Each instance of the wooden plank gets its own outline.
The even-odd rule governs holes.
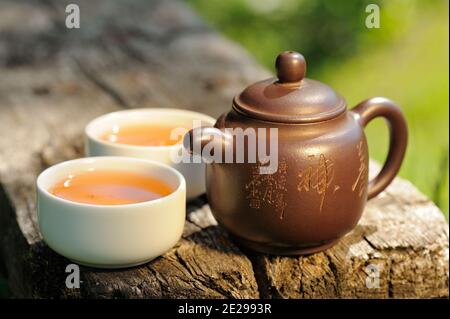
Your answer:
[[[153,298],[224,298],[393,297],[448,297],[448,226],[439,210],[408,182],[399,179],[383,194],[370,202],[358,227],[336,246],[326,252],[306,257],[270,257],[241,250],[232,243],[225,232],[217,226],[204,197],[188,204],[188,214],[183,239],[167,254],[144,266],[119,271],[100,271],[83,267],[81,273],[83,283],[80,289],[66,289],[64,270],[69,261],[54,253],[42,243],[36,220],[34,183],[38,173],[46,167],[66,159],[82,156],[82,129],[87,122],[100,114],[127,107],[173,107],[197,110],[215,116],[229,109],[233,95],[250,83],[268,76],[269,72],[261,67],[241,48],[216,33],[181,2],[130,0],[125,7],[120,1],[79,1],[82,17],[80,30],[64,29],[64,10],[66,1],[25,2],[21,4],[11,1],[0,1],[0,255],[14,296],[33,297]],[[381,264],[379,288],[366,288],[367,268],[371,264]],[[17,26],[17,17],[26,23]]]

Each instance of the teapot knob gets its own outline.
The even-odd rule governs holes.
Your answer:
[[[280,83],[294,83],[299,82],[305,77],[306,69],[306,62],[304,58],[300,53],[293,51],[285,51],[278,55],[275,63],[277,71],[277,76]]]

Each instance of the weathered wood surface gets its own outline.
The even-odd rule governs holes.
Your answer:
[[[76,1],[81,7],[81,30],[69,30],[64,27],[65,1],[36,2],[0,1],[0,252],[1,270],[7,277],[13,295],[19,297],[168,298],[238,298],[419,297],[448,297],[448,225],[438,208],[406,181],[398,179],[382,194],[370,202],[358,227],[337,245],[325,252],[305,257],[274,257],[243,251],[232,243],[225,232],[215,223],[204,197],[189,203],[185,231],[182,240],[167,254],[142,267],[107,272],[82,267],[81,289],[68,289],[65,285],[65,268],[69,261],[52,252],[41,240],[36,220],[34,183],[38,173],[48,166],[66,159],[82,156],[82,129],[87,122],[100,114],[126,107],[174,107],[198,110],[216,116],[229,108],[232,96],[249,83],[267,76],[269,72],[257,65],[247,53],[209,28],[186,5],[173,1],[103,1]],[[378,288],[367,288],[368,265],[378,265],[380,280]]]

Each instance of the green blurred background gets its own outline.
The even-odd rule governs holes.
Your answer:
[[[286,50],[295,50],[304,54],[308,64],[308,77],[327,83],[344,96],[351,107],[366,98],[376,96],[386,96],[400,104],[407,118],[410,136],[407,153],[400,175],[411,181],[440,207],[448,220],[449,167],[448,144],[449,81],[448,0],[354,0],[350,1],[334,0],[229,0],[225,1],[187,0],[211,25],[246,48],[261,63],[273,71],[274,59],[279,52]],[[371,157],[381,162],[387,157],[388,135],[385,123],[382,119],[373,121],[367,129]],[[380,5],[380,29],[368,29],[365,25],[367,4]]]

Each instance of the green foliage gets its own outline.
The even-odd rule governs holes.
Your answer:
[[[448,29],[448,2],[444,0],[423,1],[419,0],[355,0],[349,1],[327,0],[229,0],[225,1],[189,0],[192,5],[214,26],[231,38],[241,43],[263,64],[273,70],[274,57],[282,50],[296,50],[304,54],[308,63],[308,76],[329,84],[347,98],[350,107],[363,99],[374,96],[385,96],[393,99],[400,104],[407,117],[410,135],[407,155],[400,174],[410,180],[431,199],[448,215],[448,150],[448,112],[449,108],[448,83],[449,74]],[[381,120],[377,120],[367,128],[371,157],[383,162],[386,155],[388,135],[385,125]],[[381,29],[366,29],[364,22],[366,17],[365,6],[371,3],[379,4],[381,8]]]
[[[189,0],[206,17],[209,22],[230,37],[237,40],[250,50],[261,63],[271,67],[275,56],[281,51],[288,50],[298,50],[308,57],[308,63],[312,69],[326,57],[332,56],[337,58],[347,55],[357,49],[358,43],[357,39],[361,31],[360,25],[364,21],[366,1],[362,0],[345,1],[339,0],[300,1],[292,0],[233,0],[221,1],[199,0]],[[372,3],[379,3],[379,1],[372,1]]]

